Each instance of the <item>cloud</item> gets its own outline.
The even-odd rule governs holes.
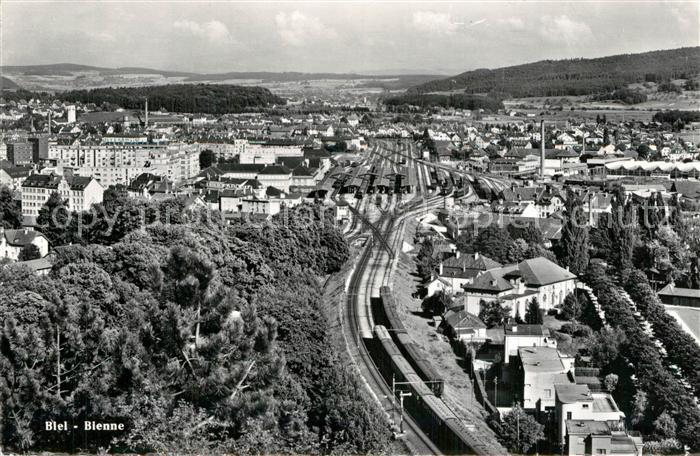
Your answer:
[[[673,16],[678,23],[682,28],[688,28],[691,24],[691,19],[689,18],[693,16],[683,12],[678,8],[675,7],[670,9]],[[697,13],[696,16],[697,18]]]
[[[188,33],[194,36],[207,40],[212,43],[217,43],[228,42],[232,40],[232,37],[227,26],[223,23],[217,20],[212,20],[207,22],[201,23],[189,20],[178,20],[173,24],[174,28]]]
[[[441,35],[447,35],[455,33],[458,29],[460,24],[454,21],[448,13],[439,13],[427,11],[418,11],[413,13],[412,20],[413,26],[420,31],[423,32]]]
[[[561,15],[556,17],[548,16],[543,16],[541,20],[542,24],[540,28],[540,34],[542,38],[548,41],[558,43],[563,42],[570,46],[574,45],[590,43],[594,35],[590,27],[584,22],[574,20],[565,15]]]
[[[113,34],[103,31],[96,31],[94,32],[87,32],[87,37],[92,40],[100,42],[104,42],[109,43],[116,42],[116,38]]]
[[[498,24],[506,26],[508,29],[515,30],[521,30],[525,29],[525,23],[521,18],[517,17],[511,17],[507,18],[498,20]]]
[[[301,46],[314,41],[332,39],[337,37],[335,30],[329,28],[324,25],[321,20],[316,17],[307,15],[299,11],[289,13],[279,12],[275,17],[275,23],[277,28],[277,32],[285,44],[292,46]]]

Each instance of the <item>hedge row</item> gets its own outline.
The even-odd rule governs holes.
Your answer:
[[[666,312],[656,293],[652,289],[644,273],[636,269],[630,276],[625,288],[643,315],[652,325],[656,336],[664,345],[668,353],[668,359],[674,364],[678,365],[693,388],[696,396],[700,395],[700,348],[693,337],[686,333],[674,318]]]
[[[671,415],[676,423],[678,440],[691,448],[691,452],[700,452],[700,411],[694,403],[694,399],[665,367],[659,354],[650,337],[643,331],[616,285],[606,273],[605,268],[599,265],[592,265],[588,273],[588,282],[595,292],[611,326],[618,328],[625,333],[626,339],[620,346],[622,356],[630,363],[637,380],[636,387],[646,393],[648,401],[647,413],[657,417],[664,411]]]

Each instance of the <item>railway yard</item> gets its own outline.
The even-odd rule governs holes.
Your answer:
[[[402,251],[402,247],[415,229],[417,215],[441,207],[447,197],[473,198],[475,178],[481,186],[497,188],[507,185],[497,179],[481,176],[477,178],[464,172],[436,165],[421,159],[413,142],[400,141],[376,141],[359,163],[332,172],[325,186],[335,200],[346,199],[352,216],[344,231],[350,242],[360,250],[345,287],[345,301],[340,318],[344,341],[352,362],[358,369],[369,392],[381,405],[395,425],[396,435],[405,445],[407,452],[414,454],[506,454],[485,421],[486,413],[473,397],[469,375],[458,364],[448,342],[439,339],[427,344],[426,334],[437,335],[434,330],[411,313],[418,301],[405,299],[408,276],[407,256]]]

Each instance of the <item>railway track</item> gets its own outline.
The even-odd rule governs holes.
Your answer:
[[[391,388],[387,385],[369,353],[365,344],[361,329],[362,321],[371,318],[370,299],[377,274],[385,275],[385,271],[380,271],[382,265],[377,261],[371,262],[374,255],[374,242],[370,240],[368,245],[364,249],[359,261],[353,273],[349,284],[345,309],[343,330],[349,333],[348,344],[353,358],[367,383],[367,387],[372,391],[384,410],[390,410],[393,419],[395,405],[393,399]],[[442,454],[432,442],[420,429],[416,422],[406,414],[404,421],[406,433],[403,440],[412,454]]]

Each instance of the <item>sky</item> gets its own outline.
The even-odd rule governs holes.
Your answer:
[[[1,0],[0,5],[0,65],[20,65],[70,63],[109,67],[133,66],[204,73],[235,71],[270,71],[455,74],[477,68],[494,68],[546,59],[592,57],[700,45],[700,2],[644,1],[545,1],[413,2],[272,2],[184,1],[63,1]]]

